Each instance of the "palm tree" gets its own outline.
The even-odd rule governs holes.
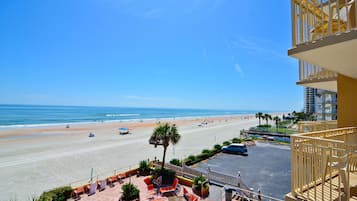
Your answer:
[[[157,145],[162,145],[164,149],[162,164],[162,169],[164,168],[166,153],[167,148],[170,144],[170,143],[174,144],[172,145],[177,144],[181,137],[175,124],[163,123],[165,124],[160,124],[159,126],[155,128],[150,138],[150,142],[153,143],[157,148]]]
[[[275,121],[276,128],[278,132],[278,130],[279,124],[281,120],[280,117],[276,116],[272,119]]]
[[[257,116],[255,117],[259,119],[259,127],[261,124],[261,118],[265,118],[264,117],[262,112],[258,112],[258,114],[257,112],[255,116]]]
[[[272,119],[271,115],[270,115],[266,113],[265,113],[263,117],[263,119],[267,120],[266,121],[266,125],[268,125],[268,120],[272,120]]]

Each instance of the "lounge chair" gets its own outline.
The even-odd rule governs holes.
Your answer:
[[[164,187],[160,188],[160,190],[159,190],[161,194],[169,193],[173,192],[177,192],[176,191],[178,184],[178,180],[179,179],[175,178],[173,183],[172,186]]]
[[[186,188],[183,187],[183,192],[184,198],[188,201],[198,201],[199,199],[199,197],[198,197],[193,194],[188,192]]]
[[[81,194],[83,194],[85,191],[85,186],[82,186],[74,188],[72,195],[72,198],[75,199],[79,198]]]
[[[105,189],[107,185],[107,180],[101,180],[99,183],[99,191],[101,191],[105,190]]]
[[[114,187],[114,183],[117,181],[117,177],[116,176],[112,176],[107,178],[107,183],[108,183],[110,187]]]
[[[96,193],[97,187],[97,183],[95,182],[96,183],[91,183],[89,189],[88,196],[90,196]]]
[[[123,183],[124,181],[122,180],[126,178],[126,174],[125,173],[121,173],[117,175],[117,178],[119,183]]]

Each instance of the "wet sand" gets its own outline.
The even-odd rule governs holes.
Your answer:
[[[74,186],[88,182],[92,167],[94,171],[95,179],[105,177],[119,171],[125,170],[138,165],[139,160],[158,158],[161,160],[163,150],[160,146],[156,148],[147,142],[158,121],[145,121],[143,122],[116,122],[70,125],[70,129],[63,126],[37,127],[0,130],[0,200],[8,200],[16,198],[20,200],[27,200],[34,195],[38,195],[45,191],[59,186],[68,185]],[[180,119],[170,120],[178,125],[179,131],[182,137],[181,141],[175,146],[169,146],[166,161],[172,158],[181,159],[191,154],[198,154],[202,149],[209,148],[216,143],[221,143],[226,140],[239,136],[239,131],[256,125],[259,121],[251,114],[250,116],[240,116],[205,118]],[[119,135],[118,127],[128,127],[132,130],[130,135]],[[203,126],[197,126],[206,119],[209,123]],[[92,138],[87,137],[89,132],[93,132],[96,136]]]

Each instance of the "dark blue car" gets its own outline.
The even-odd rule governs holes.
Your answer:
[[[235,154],[248,155],[248,153],[247,146],[244,144],[231,144],[227,146],[224,146],[222,149],[223,154],[224,153],[230,153]]]

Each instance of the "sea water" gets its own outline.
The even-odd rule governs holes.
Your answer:
[[[202,117],[230,115],[254,114],[258,111],[250,110],[219,110],[197,109],[178,109],[156,108],[140,108],[118,107],[105,107],[83,106],[55,106],[33,105],[0,105],[0,128],[34,126],[59,125],[65,124],[98,122],[115,121],[128,121],[153,119],[154,120],[166,118]],[[263,112],[270,112],[268,111],[260,111]]]

